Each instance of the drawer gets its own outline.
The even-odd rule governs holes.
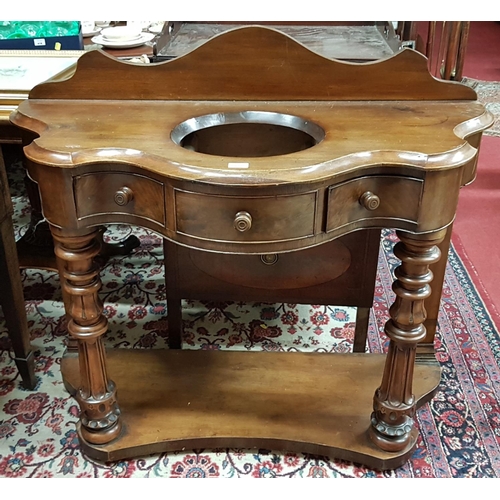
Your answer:
[[[128,214],[159,223],[165,226],[165,211],[164,188],[162,183],[138,174],[114,172],[98,172],[76,176],[73,181],[77,215],[78,219],[109,214]]]
[[[331,186],[328,191],[326,232],[329,232],[350,224],[362,227],[367,226],[361,222],[376,219],[396,219],[416,223],[418,218],[424,184],[423,180],[414,178],[380,175],[382,176],[369,176],[356,179],[335,186]]]
[[[380,239],[380,229],[371,229],[363,231],[356,231],[320,245],[298,251],[276,254],[254,255],[236,255],[202,251],[165,241],[165,267],[169,286],[167,290],[168,298],[182,297],[187,299],[216,300],[283,302],[306,304],[330,304],[372,307]]]
[[[233,242],[263,242],[280,241],[304,238],[314,234],[317,197],[316,191],[294,195],[247,197],[207,195],[179,190],[175,190],[176,222],[176,231],[197,238]]]

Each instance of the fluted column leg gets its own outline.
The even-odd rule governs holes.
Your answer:
[[[98,229],[90,228],[83,233],[75,235],[51,226],[55,244],[55,252],[59,262],[61,282],[65,295],[65,306],[69,315],[68,332],[78,343],[80,374],[80,386],[75,396],[80,406],[80,431],[83,438],[90,443],[97,444],[107,443],[118,436],[121,429],[120,412],[116,399],[116,391],[114,383],[107,376],[105,352],[101,336],[107,331],[107,319],[102,314],[103,306],[98,294],[101,287],[99,268],[94,259],[100,249],[100,244],[97,238]]]
[[[429,284],[434,276],[428,267],[440,259],[440,251],[437,246],[445,236],[446,230],[430,234],[414,235],[403,232],[397,232],[400,242],[394,247],[394,253],[402,262],[395,272],[396,279],[392,287],[397,297],[390,309],[390,318],[385,326],[385,331],[390,340],[382,381],[374,396],[374,410],[371,418],[370,437],[382,450],[394,452],[403,450],[410,442],[416,403],[412,388],[415,357],[417,343],[425,338],[426,332],[424,324],[426,317],[424,302],[431,294],[431,288]]]

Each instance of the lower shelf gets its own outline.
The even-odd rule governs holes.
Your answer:
[[[374,392],[381,382],[385,356],[378,354],[349,354],[163,350],[138,350],[116,349],[107,352],[109,377],[116,383],[118,400],[122,413],[123,430],[120,437],[104,445],[93,445],[80,438],[82,448],[89,457],[108,462],[167,451],[200,448],[261,448],[323,455],[359,463],[378,470],[399,467],[409,458],[416,442],[417,430],[413,434],[412,442],[405,450],[395,453],[384,452],[371,443],[368,432]],[[414,392],[420,406],[431,399],[440,381],[440,369],[437,363],[417,364],[415,368]],[[78,358],[68,356],[63,359],[62,372],[67,387],[79,387]]]

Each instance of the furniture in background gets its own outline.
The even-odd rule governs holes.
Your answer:
[[[414,44],[414,48],[424,54],[428,59],[429,71],[438,78],[446,80],[461,81],[470,26],[470,21],[445,21],[441,22],[432,21],[428,22],[400,22],[400,29],[396,31],[406,43],[410,42]]]
[[[446,80],[461,81],[470,27],[470,21],[445,21],[443,24],[443,31],[442,33],[439,62],[440,64],[439,77]]]
[[[328,58],[357,62],[367,62],[387,58],[398,52],[402,47],[402,39],[397,35],[392,22],[263,22],[255,23],[246,21],[228,22],[206,22],[170,21],[165,24],[162,32],[154,42],[153,47],[153,60],[171,59],[188,53],[215,36],[235,28],[254,24],[265,25],[270,28],[279,30],[303,44],[310,49]]]
[[[44,220],[37,184],[26,176],[25,185],[31,209],[30,224],[20,239],[16,243],[13,232],[11,241],[10,234],[13,230],[11,218],[12,208],[5,172],[2,172],[2,191],[3,198],[2,224],[3,250],[2,257],[2,275],[8,284],[1,290],[3,308],[7,326],[15,354],[15,361],[25,386],[31,389],[35,387],[34,363],[24,309],[24,300],[18,268],[33,268],[57,270],[53,239],[48,225]],[[64,79],[73,74],[76,62],[84,52],[71,50],[59,51],[38,50],[34,51],[0,50],[0,156],[3,149],[9,148],[14,158],[13,148],[19,147],[18,157],[22,159],[22,131],[10,123],[9,116],[28,96],[31,88],[42,81]],[[103,243],[105,228],[101,227],[99,233],[102,248],[98,259],[102,266],[112,255],[124,255],[129,253],[141,243],[134,234],[119,243]],[[2,171],[4,166],[2,157]]]
[[[493,121],[470,87],[432,79],[423,56],[409,49],[375,64],[347,64],[320,57],[281,33],[260,26],[231,30],[184,56],[158,65],[129,65],[96,51],[81,56],[75,75],[63,82],[51,82],[36,86],[10,119],[25,131],[29,175],[38,183],[46,217],[55,241],[71,336],[78,340],[79,357],[64,356],[61,367],[66,386],[72,388],[82,411],[77,428],[81,445],[89,456],[109,461],[172,449],[218,446],[241,447],[263,446],[330,455],[381,469],[399,466],[411,455],[418,436],[412,421],[417,407],[431,397],[440,382],[440,367],[433,356],[417,357],[417,345],[427,339],[425,303],[440,304],[431,292],[432,267],[439,261],[456,209],[460,187],[474,179],[481,134]],[[293,277],[296,269],[332,258],[327,280],[342,279],[358,256],[348,238],[366,243],[370,229],[397,228],[400,240],[393,253],[402,261],[395,273],[395,298],[385,330],[389,340],[388,354],[356,353],[351,354],[118,349],[105,352],[102,337],[108,328],[99,296],[98,226],[109,223],[130,223],[150,228],[167,238],[167,262],[179,276],[168,284],[171,299],[198,292],[197,275],[210,285],[216,278],[225,290],[247,296],[249,288],[266,289],[266,301],[290,293],[279,289],[279,279],[300,289],[303,301],[325,283],[322,273]],[[444,277],[443,263],[433,277],[439,291]],[[170,301],[169,321],[180,315],[180,308]],[[283,275],[281,260],[296,264]],[[190,249],[172,254],[170,244]],[[261,274],[247,272],[247,260]]]
[[[428,57],[429,70],[434,76],[446,80],[461,81],[470,23],[466,21],[420,22],[413,21],[383,22],[359,21],[355,22],[328,21],[330,22],[267,22],[266,25],[285,33],[303,44],[310,49],[328,58],[354,62],[370,62],[390,57],[406,47],[413,48]],[[165,23],[162,33],[154,40],[152,51],[152,59],[158,61],[174,58],[187,53],[216,35],[239,26],[253,24],[249,22],[212,22],[170,21]]]
[[[0,277],[2,284],[0,288],[0,300],[7,329],[14,353],[14,359],[24,385],[27,389],[34,389],[36,385],[36,378],[34,370],[34,355],[31,348],[21,279],[12,219],[13,209],[2,153],[0,149]]]

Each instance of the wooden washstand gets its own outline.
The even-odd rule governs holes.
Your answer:
[[[66,356],[61,366],[66,385],[73,388],[81,409],[78,431],[83,450],[95,459],[112,460],[176,449],[208,447],[266,447],[325,454],[382,469],[398,467],[410,457],[418,436],[413,422],[416,408],[431,397],[440,382],[440,368],[433,355],[433,331],[426,333],[426,303],[437,319],[447,246],[461,186],[473,181],[482,131],[492,124],[492,117],[476,99],[475,91],[459,83],[438,81],[429,74],[425,57],[407,48],[389,59],[369,64],[344,63],[323,58],[276,30],[252,26],[226,32],[186,55],[164,63],[141,66],[117,61],[98,51],[82,55],[71,79],[37,85],[10,119],[24,131],[29,175],[39,184],[42,206],[56,244],[71,334],[78,342],[79,357]],[[227,298],[300,299],[302,303],[334,303],[370,307],[365,301],[373,297],[375,233],[382,228],[396,228],[400,239],[394,253],[401,261],[393,288],[396,295],[385,330],[390,340],[388,355],[358,352],[351,354],[256,352],[216,352],[179,350],[104,350],[102,338],[108,328],[98,293],[101,284],[94,258],[98,253],[97,227],[109,223],[131,223],[152,229],[166,237],[166,267],[171,347],[180,347],[180,299],[199,294]],[[302,272],[306,262],[315,273]]]

